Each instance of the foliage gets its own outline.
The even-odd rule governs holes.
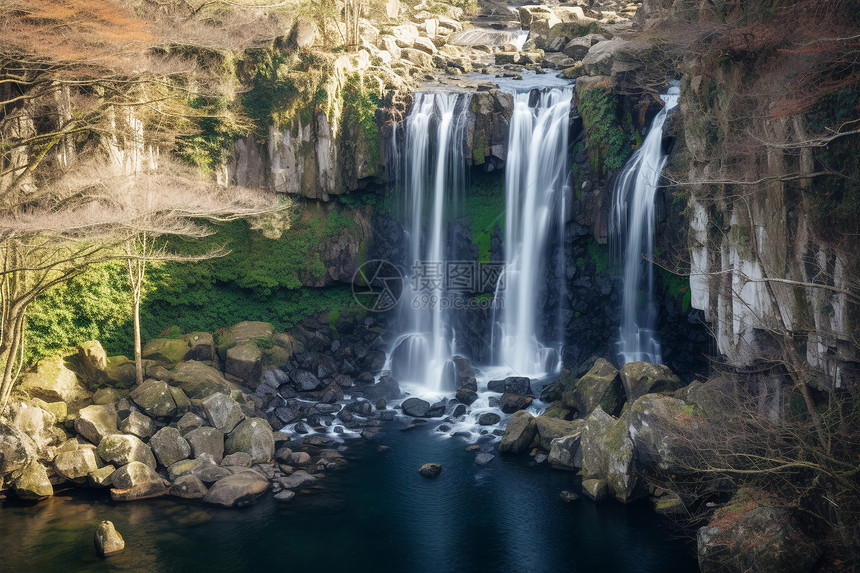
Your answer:
[[[194,122],[196,129],[191,133],[177,137],[177,154],[186,161],[207,173],[211,173],[216,166],[225,159],[235,140],[249,133],[251,126],[237,102],[230,102],[224,97],[195,96],[188,100],[188,106],[200,113]]]
[[[600,245],[593,237],[589,237],[587,245],[587,251],[589,256],[595,265],[595,269],[597,273],[602,273],[608,269],[610,265],[610,254],[608,245]]]
[[[472,181],[467,187],[466,193],[460,206],[462,214],[469,222],[472,231],[473,241],[479,248],[479,262],[489,262],[489,255],[491,238],[493,231],[497,226],[503,232],[505,225],[505,205],[504,176],[503,171],[488,173],[474,168],[471,175]]]
[[[577,90],[577,108],[583,120],[584,139],[593,172],[599,175],[605,175],[607,171],[621,168],[632,152],[626,141],[627,137],[617,118],[617,99],[609,86],[596,84]]]
[[[379,94],[365,86],[362,76],[358,74],[352,74],[347,77],[340,94],[343,100],[342,119],[346,133],[353,135],[354,139],[353,143],[357,145],[364,145],[367,154],[365,158],[369,167],[376,167],[381,165],[380,136],[376,116],[376,112],[379,107],[380,101]]]
[[[667,296],[676,301],[681,296],[681,304],[683,312],[689,312],[691,305],[691,293],[689,277],[675,274],[658,267],[657,272],[661,282],[666,290]]]

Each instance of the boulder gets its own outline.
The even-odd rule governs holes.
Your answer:
[[[316,24],[311,20],[307,18],[299,18],[292,28],[287,38],[287,46],[294,49],[305,49],[313,47],[317,37],[318,31]]]
[[[628,502],[644,494],[639,488],[639,481],[633,466],[633,444],[627,429],[629,420],[624,417],[618,420],[607,414],[598,406],[585,421],[581,438],[583,479],[598,479],[604,481],[620,502]]]
[[[94,444],[98,445],[105,436],[118,434],[117,416],[113,405],[92,405],[81,409],[74,421],[74,427],[77,433]]]
[[[23,468],[21,475],[15,480],[13,490],[17,497],[24,500],[36,500],[45,498],[53,495],[53,488],[47,474],[46,468],[40,463],[32,458]]]
[[[310,483],[317,481],[315,477],[304,470],[297,470],[288,476],[278,479],[278,483],[285,489],[296,489]]]
[[[188,342],[181,338],[172,339],[166,338],[157,338],[149,341],[143,346],[142,355],[143,359],[153,360],[158,362],[175,363],[181,362],[190,349]]]
[[[207,361],[215,360],[216,356],[215,350],[214,339],[211,333],[205,332],[194,332],[184,335],[183,339],[189,344],[189,350],[186,354],[184,360]]]
[[[244,414],[241,407],[229,394],[219,393],[215,393],[204,399],[201,403],[209,421],[212,426],[223,433],[229,433],[240,422],[244,419]]]
[[[243,381],[254,389],[259,384],[262,371],[262,362],[263,354],[257,344],[249,341],[249,342],[240,343],[226,351],[225,372]]]
[[[647,472],[679,474],[690,473],[689,462],[691,458],[690,443],[696,443],[695,438],[689,438],[696,432],[710,427],[697,408],[673,397],[648,393],[636,400],[632,405],[628,414],[630,433],[632,437],[636,462],[639,470]],[[709,435],[715,431],[710,428]]]
[[[459,388],[456,392],[455,396],[458,401],[466,405],[470,405],[476,401],[479,397],[477,392],[475,391],[464,388]]]
[[[633,69],[642,64],[637,61],[640,53],[649,48],[649,43],[642,41],[630,41],[619,38],[598,42],[591,47],[582,62],[586,74],[590,76],[608,76]]]
[[[390,31],[395,40],[398,47],[403,48],[411,48],[419,34],[418,28],[413,24],[405,24],[393,27],[392,27]]]
[[[218,391],[229,395],[233,390],[239,390],[236,386],[228,382],[217,369],[197,361],[186,361],[179,364],[170,372],[171,380],[182,389],[187,396],[193,399],[202,399]]]
[[[575,60],[582,60],[587,54],[591,47],[598,42],[606,39],[605,37],[599,34],[588,34],[588,35],[571,39],[563,48],[562,50],[565,55]]]
[[[614,415],[618,415],[625,400],[625,392],[622,386],[618,371],[614,366],[603,358],[599,358],[588,372],[578,380],[573,391],[567,391],[562,394],[562,400],[565,405],[576,408],[582,417],[588,416],[598,405],[607,413]]]
[[[275,501],[283,503],[291,501],[295,496],[295,492],[288,490],[284,490],[272,496]]]
[[[454,390],[458,390],[463,389],[476,392],[478,388],[474,368],[469,360],[459,355],[455,355],[451,359],[450,367],[453,380],[453,386]]]
[[[185,499],[203,499],[208,492],[208,489],[200,479],[190,473],[177,478],[168,491],[169,495]]]
[[[243,451],[235,452],[225,456],[220,464],[225,467],[251,467],[253,461],[250,455]],[[281,448],[288,451],[288,448]]]
[[[430,403],[422,399],[415,397],[405,399],[401,406],[404,414],[414,417],[422,418],[429,417]]]
[[[104,557],[124,551],[125,543],[122,537],[116,530],[114,524],[110,521],[105,520],[100,523],[95,532],[94,537],[94,542],[96,550],[100,556]]]
[[[480,453],[476,455],[475,459],[475,463],[481,466],[484,466],[490,463],[495,457],[495,455],[486,452],[484,453]]]
[[[112,488],[110,492],[112,500],[119,501],[130,501],[161,496],[167,492],[164,480],[149,465],[136,461],[132,461],[116,470],[110,477]]]
[[[192,470],[191,474],[205,484],[211,484],[234,474],[229,468],[222,467],[215,464],[207,457],[204,463],[196,463]],[[204,458],[199,458],[197,462],[204,461]]]
[[[53,464],[55,472],[64,479],[75,482],[82,483],[90,474],[98,469],[98,464],[93,450],[88,448],[77,448],[75,449],[58,453],[54,459]]]
[[[57,445],[66,439],[65,433],[55,425],[58,420],[54,414],[38,405],[39,403],[47,405],[44,401],[37,399],[31,399],[31,403],[21,402],[15,402],[8,404],[7,416],[11,425],[16,427],[33,441],[39,451],[44,451],[48,446]]]
[[[149,441],[149,445],[161,465],[167,467],[180,460],[186,459],[191,455],[192,451],[191,447],[177,428],[165,427],[156,432]]]
[[[79,343],[77,346],[77,351],[79,366],[79,371],[86,381],[93,385],[96,385],[107,379],[107,356],[105,351],[100,342],[96,340]]]
[[[306,392],[318,389],[323,383],[312,373],[306,370],[297,369],[290,372],[290,378],[296,390]]]
[[[176,412],[177,406],[170,388],[166,382],[153,379],[148,379],[133,389],[130,396],[134,403],[148,414],[148,415],[158,419],[164,419],[172,417]]]
[[[197,459],[186,459],[178,461],[168,467],[167,468],[167,476],[170,481],[175,482],[178,477],[191,474],[202,457]],[[207,454],[204,454],[210,458],[212,457]],[[211,464],[215,464],[213,460]]]
[[[800,527],[799,514],[795,508],[784,506],[769,506],[749,497],[748,489],[741,489],[728,505],[717,510],[709,523],[698,530],[697,543],[699,567],[703,573],[719,572],[776,571],[791,573],[809,573],[823,551]]]
[[[510,414],[520,410],[524,410],[530,406],[533,400],[532,397],[508,393],[504,393],[501,398],[499,406],[503,413]]]
[[[207,427],[200,427],[185,434],[185,438],[191,446],[193,458],[197,458],[204,454],[210,454],[218,464],[223,459],[224,447],[224,434],[215,428]]]
[[[536,423],[534,417],[529,413],[525,411],[518,411],[508,421],[504,434],[499,445],[499,452],[519,453],[529,448],[533,443],[536,433]]]
[[[127,434],[114,434],[105,437],[100,442],[98,446],[98,454],[100,458],[106,462],[111,463],[117,466],[121,466],[133,462],[139,462],[144,464],[150,468],[155,469],[157,465],[155,458],[149,446],[143,443],[140,439],[135,436]]]
[[[244,321],[234,325],[227,329],[219,333],[219,338],[217,346],[218,352],[223,357],[228,349],[238,344],[246,342],[267,343],[272,342],[276,334],[274,327],[271,323],[255,321]]]
[[[249,418],[239,424],[227,437],[225,445],[225,450],[227,454],[245,453],[249,455],[253,463],[263,463],[271,460],[274,453],[274,440],[271,428],[266,420],[259,418]]]
[[[485,412],[487,413],[480,414],[478,418],[478,424],[484,426],[495,425],[501,421],[501,416],[495,413],[491,412]]]
[[[442,465],[435,463],[426,463],[419,468],[419,473],[423,476],[429,478],[434,478],[438,477],[441,473],[442,469]]]
[[[101,488],[110,487],[112,475],[116,469],[114,465],[106,465],[89,472],[87,481],[90,487]]]
[[[119,424],[119,429],[122,433],[131,434],[143,439],[149,437],[153,434],[155,427],[153,420],[142,413],[133,411]]]
[[[136,383],[136,369],[134,361],[131,360],[124,356],[108,357],[105,371],[107,379],[110,383],[122,388],[128,388],[132,386]]]
[[[540,447],[548,451],[551,449],[551,444],[554,439],[576,434],[582,431],[584,424],[583,420],[577,420],[569,421],[558,418],[541,415],[535,419],[536,425],[536,430],[538,435]]]
[[[176,426],[180,433],[184,435],[195,429],[205,425],[205,420],[195,414],[188,412],[181,417]]]
[[[212,485],[207,493],[203,498],[203,502],[226,507],[241,507],[252,504],[269,489],[269,480],[254,471],[247,471],[234,474],[219,480]]]
[[[598,502],[602,500],[607,496],[608,488],[605,481],[598,479],[583,479],[582,484],[582,491],[585,496],[593,501]]]
[[[90,398],[91,394],[79,381],[76,374],[67,367],[62,357],[56,356],[42,359],[37,366],[36,371],[23,374],[17,390],[25,392],[30,396],[49,402],[61,401],[71,405],[78,405]]]
[[[633,402],[641,396],[651,393],[674,391],[681,387],[681,380],[666,365],[657,365],[644,362],[631,362],[624,365],[620,372],[620,377],[629,402]]]
[[[397,381],[389,375],[383,374],[376,383],[365,387],[362,390],[364,397],[372,401],[376,402],[380,400],[384,400],[388,402],[399,399],[402,393],[399,385]]]
[[[553,439],[551,443],[548,457],[548,461],[552,467],[559,469],[570,470],[576,470],[582,466],[581,436],[581,432],[570,435]]]

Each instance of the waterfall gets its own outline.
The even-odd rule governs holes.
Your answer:
[[[622,321],[620,329],[619,355],[623,363],[634,361],[661,363],[661,348],[654,331],[657,315],[657,308],[654,298],[653,265],[642,258],[643,254],[650,261],[653,256],[655,225],[654,199],[661,173],[667,158],[662,149],[663,126],[670,112],[677,104],[680,91],[674,84],[662,98],[665,103],[664,107],[654,118],[649,133],[640,147],[627,162],[614,185],[610,225],[611,239],[615,250],[623,261],[623,288]]]
[[[504,242],[506,262],[504,275],[496,294],[503,302],[498,329],[499,341],[493,340],[497,363],[518,375],[536,377],[554,369],[558,362],[557,340],[547,345],[537,320],[544,311],[542,302],[545,295],[547,251],[552,236],[563,228],[565,186],[568,175],[568,149],[569,115],[573,92],[571,88],[554,88],[542,91],[533,106],[534,92],[516,93],[510,126],[506,166],[506,222]]]
[[[389,367],[397,380],[408,385],[418,386],[422,391],[437,394],[445,391],[443,380],[444,368],[454,350],[454,334],[450,326],[444,281],[445,264],[448,259],[447,221],[457,208],[458,200],[463,191],[465,175],[465,140],[470,100],[470,93],[440,92],[416,92],[411,111],[405,122],[405,152],[399,156],[398,191],[404,203],[403,217],[409,240],[409,277],[411,288],[405,288],[401,303],[401,332],[389,357]]]

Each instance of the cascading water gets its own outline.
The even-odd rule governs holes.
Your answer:
[[[412,109],[405,122],[405,152],[400,157],[399,192],[404,200],[404,217],[410,243],[408,265],[412,268],[411,289],[404,289],[405,298],[402,302],[402,333],[395,342],[388,364],[394,377],[403,384],[417,386],[424,392],[437,394],[444,391],[443,377],[445,365],[453,353],[454,337],[443,302],[445,291],[442,279],[447,255],[446,219],[455,210],[464,185],[465,171],[464,143],[471,97],[468,93],[448,92],[418,92],[415,97]]]
[[[529,105],[534,92],[519,93],[515,95],[514,109],[510,125],[506,166],[506,223],[504,244],[506,263],[504,276],[496,295],[504,301],[498,326],[498,343],[493,341],[498,365],[507,368],[514,374],[535,377],[554,369],[558,362],[558,349],[542,342],[537,319],[542,312],[541,301],[544,295],[546,252],[550,237],[563,227],[565,186],[568,173],[567,150],[572,89],[567,87],[544,90],[533,107]]]
[[[620,329],[619,355],[623,363],[638,361],[661,363],[661,348],[654,331],[657,315],[657,309],[653,294],[653,265],[642,258],[644,253],[646,260],[652,259],[655,233],[654,199],[661,173],[667,158],[662,149],[663,126],[670,112],[677,104],[680,91],[674,84],[662,98],[665,104],[662,110],[655,116],[648,134],[641,146],[628,161],[618,178],[614,187],[610,226],[614,250],[623,261],[623,288],[622,321]]]

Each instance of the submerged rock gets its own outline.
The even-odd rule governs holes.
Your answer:
[[[94,542],[97,552],[103,557],[118,553],[124,550],[125,543],[122,537],[116,530],[114,524],[110,521],[102,521],[97,528],[94,535]]]
[[[429,478],[434,478],[438,477],[441,473],[442,469],[442,465],[435,463],[426,463],[419,468],[419,473],[423,476]]]

